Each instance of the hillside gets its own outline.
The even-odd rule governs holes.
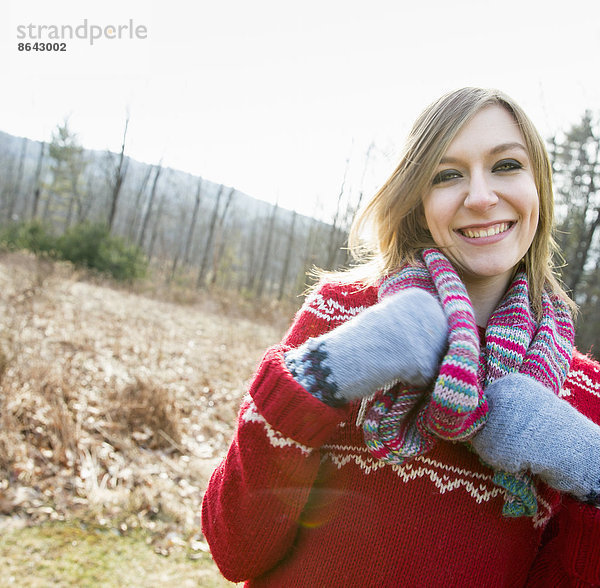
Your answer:
[[[112,233],[141,248],[147,256],[170,266],[175,277],[178,272],[202,274],[200,281],[246,292],[256,291],[279,298],[293,298],[304,289],[306,272],[313,265],[332,268],[346,263],[346,252],[340,250],[346,239],[346,229],[354,210],[345,200],[334,227],[327,219],[320,220],[291,211],[250,196],[241,191],[180,170],[142,162],[126,157]],[[0,226],[22,221],[39,220],[59,234],[74,224],[85,221],[106,223],[111,209],[119,153],[82,149],[81,158],[71,175],[56,170],[57,161],[51,157],[49,145],[23,137],[16,137],[0,131]],[[319,205],[313,213],[322,217],[323,211]],[[330,195],[329,208],[338,195]]]

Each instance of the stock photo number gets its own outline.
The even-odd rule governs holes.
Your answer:
[[[23,51],[28,52],[32,51],[43,52],[51,52],[66,51],[67,44],[64,42],[54,42],[56,43],[46,42],[24,43],[20,42],[17,46],[18,51]]]

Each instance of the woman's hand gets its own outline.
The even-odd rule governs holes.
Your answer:
[[[580,413],[566,401],[561,399],[538,382],[523,374],[513,373],[494,381],[485,391],[489,407],[487,424],[471,439],[472,447],[486,463],[495,468],[515,474],[527,471],[537,475],[553,488],[573,495],[580,500],[600,506],[600,427]]]
[[[448,326],[446,318],[440,305],[433,296],[420,289],[413,288],[402,291],[369,308],[354,318],[326,334],[308,341],[300,347],[286,354],[286,364],[296,380],[315,396],[331,405],[338,405],[348,401],[368,396],[384,386],[400,381],[413,386],[424,386],[434,378],[443,352],[446,346]]]

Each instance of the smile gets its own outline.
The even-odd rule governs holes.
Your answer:
[[[458,232],[469,238],[473,239],[489,237],[503,233],[510,229],[514,223],[512,222],[503,222],[484,227],[479,227],[481,228],[472,227],[461,229],[457,229]]]

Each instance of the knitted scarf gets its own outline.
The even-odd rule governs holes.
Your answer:
[[[489,319],[486,329],[485,349],[480,354],[480,339],[471,303],[464,285],[449,260],[438,249],[423,250],[422,262],[407,266],[382,281],[379,288],[380,299],[407,288],[422,288],[436,297],[442,305],[449,324],[448,348],[439,368],[439,374],[430,392],[397,384],[377,393],[363,423],[364,436],[367,447],[376,458],[392,464],[399,464],[430,451],[439,438],[450,441],[467,441],[485,423],[488,410],[484,390],[494,380],[512,372],[519,372],[532,377],[557,394],[566,378],[572,355],[574,328],[568,306],[555,296],[544,292],[542,300],[543,313],[539,322],[535,320],[530,306],[528,280],[524,271],[518,272],[496,310]],[[527,474],[517,476],[495,471],[494,482],[506,490],[504,514],[508,516],[533,515],[538,510],[532,481]]]

